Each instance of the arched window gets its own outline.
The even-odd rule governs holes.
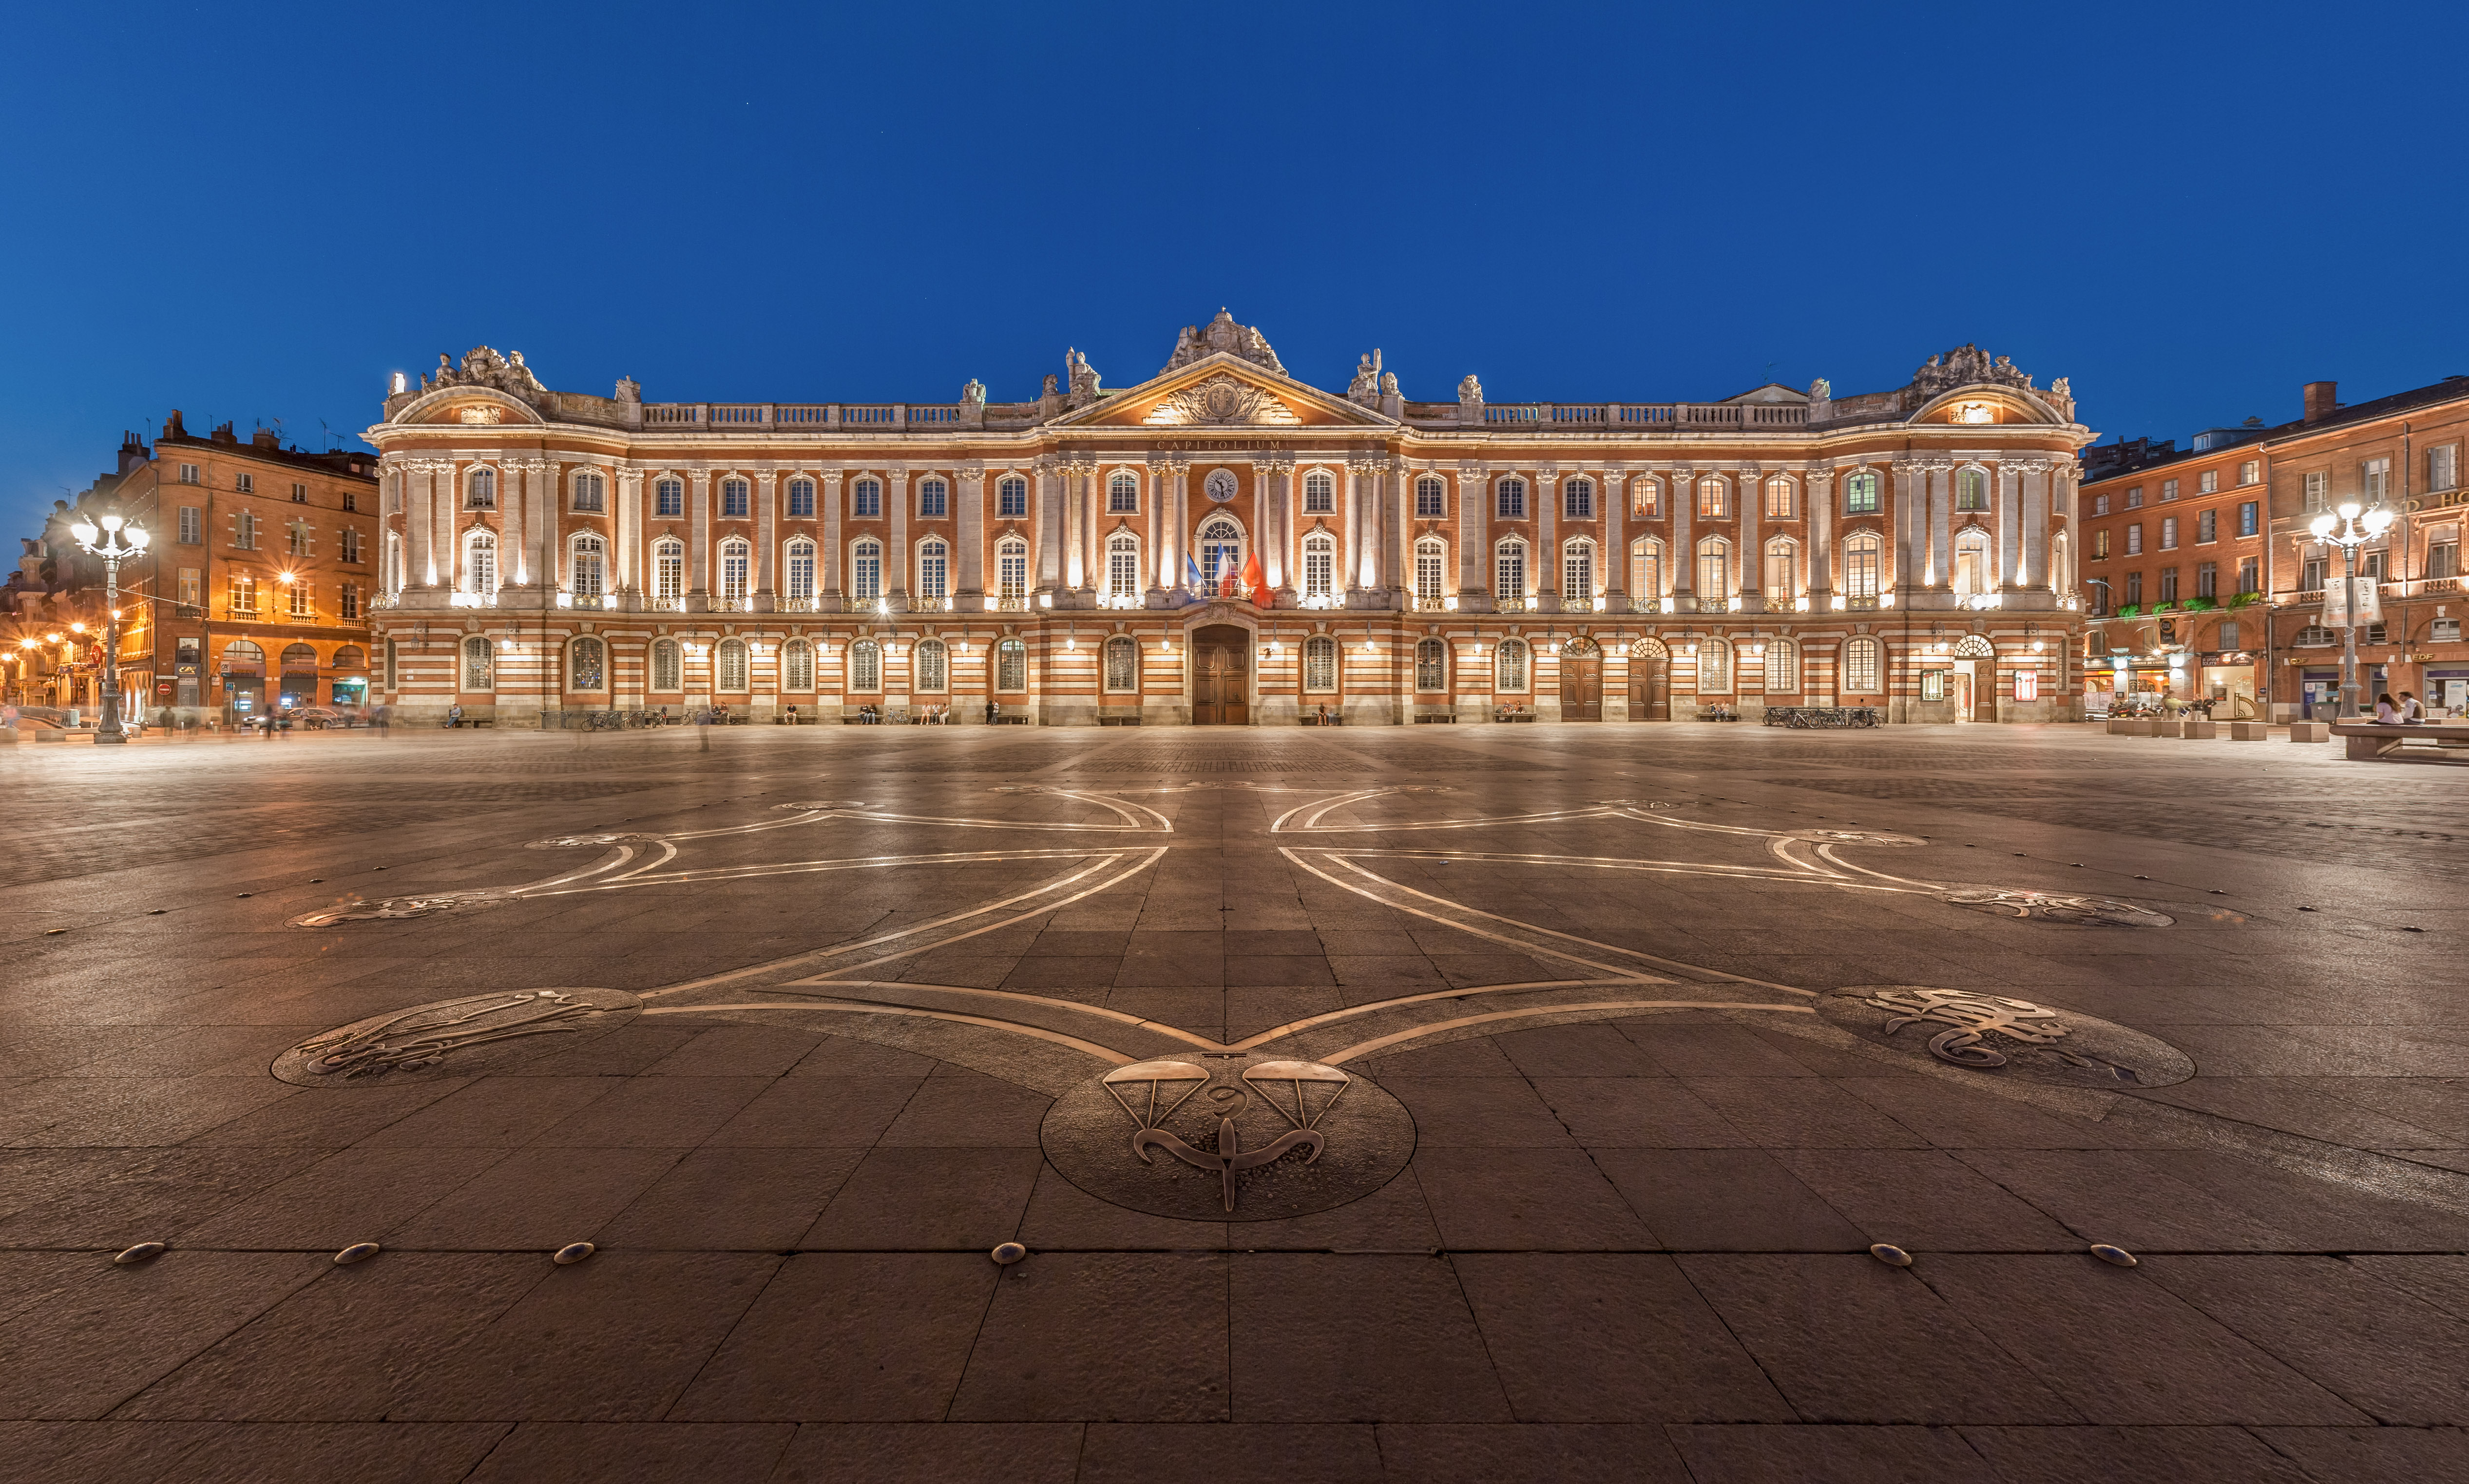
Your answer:
[[[606,651],[604,642],[595,636],[579,636],[570,645],[568,673],[570,689],[578,691],[598,691],[606,689]]]
[[[787,487],[787,515],[792,518],[812,518],[816,513],[816,485],[811,479],[797,478],[790,481]]]
[[[742,693],[749,689],[748,651],[744,641],[734,638],[721,640],[715,650],[715,689],[720,692]]]
[[[1956,537],[1953,555],[1952,586],[1958,595],[1974,595],[1986,593],[1991,589],[1989,539],[1986,533],[1975,527],[1967,529]]]
[[[932,608],[945,607],[949,595],[949,546],[940,537],[931,537],[918,544],[917,596]]]
[[[474,635],[466,638],[462,644],[462,669],[461,689],[467,692],[485,692],[493,689],[493,651],[489,640],[485,636]]]
[[[927,639],[917,642],[912,652],[912,690],[938,693],[948,690],[949,662],[947,646],[940,640]]]
[[[655,517],[678,518],[683,516],[684,490],[682,482],[674,478],[663,478],[655,483]]]
[[[1521,478],[1508,477],[1499,481],[1496,488],[1496,509],[1499,518],[1523,519],[1526,515],[1526,484]]]
[[[1640,517],[1659,518],[1661,512],[1661,486],[1657,480],[1642,478],[1632,482],[1630,488],[1632,513]]]
[[[1699,641],[1696,647],[1696,692],[1701,695],[1723,695],[1732,692],[1730,648],[1722,639],[1710,639]]]
[[[999,597],[1009,606],[1021,606],[1025,602],[1028,548],[1026,542],[1015,537],[1005,538],[998,543],[996,551]]]
[[[1497,544],[1495,552],[1495,598],[1501,605],[1523,605],[1527,590],[1527,566],[1525,542],[1511,537]]]
[[[1575,611],[1592,611],[1595,600],[1595,546],[1591,540],[1574,539],[1563,544],[1561,599],[1564,609]]]
[[[1304,481],[1304,514],[1334,514],[1334,478],[1327,472],[1315,470],[1306,474]]]
[[[876,692],[882,689],[882,653],[880,646],[874,640],[863,639],[851,643],[848,652],[849,689],[862,692]]]
[[[331,668],[336,671],[356,671],[365,668],[366,662],[364,651],[357,645],[345,645],[337,648],[333,656]],[[2236,648],[2232,645],[2223,648]]]
[[[1956,476],[1955,510],[1961,511],[1985,512],[1989,510],[1989,477],[1986,470],[1975,465],[1959,470]]]
[[[1494,668],[1493,688],[1495,692],[1525,692],[1528,688],[1528,646],[1521,640],[1511,638],[1501,640],[1494,651]]]
[[[1337,640],[1326,635],[1315,635],[1306,639],[1304,646],[1304,689],[1307,692],[1334,692],[1337,688],[1338,659],[1339,655]]]
[[[804,537],[798,537],[790,541],[785,548],[783,564],[784,595],[794,602],[803,603],[811,601],[816,596],[816,547],[814,542]]]
[[[1137,605],[1142,589],[1139,539],[1130,531],[1119,531],[1106,539],[1107,565],[1106,591],[1110,600],[1123,606]]]
[[[1727,487],[1722,479],[1711,476],[1700,481],[1697,486],[1696,513],[1699,517],[1721,519],[1727,513]]]
[[[1243,563],[1241,532],[1233,520],[1220,515],[1205,523],[1199,534],[1199,561],[1204,583],[1213,591],[1222,588],[1238,575]]]
[[[496,504],[496,474],[495,469],[485,467],[478,467],[470,470],[466,479],[467,497],[466,506],[471,509],[492,509]]]
[[[850,572],[851,580],[850,595],[853,599],[867,602],[877,602],[883,597],[882,544],[873,537],[864,537],[853,543]]]
[[[1729,543],[1719,537],[1707,537],[1697,544],[1696,595],[1702,604],[1719,604],[1727,601],[1731,594],[1731,556]]]
[[[1027,688],[1027,679],[1026,647],[1023,641],[1015,638],[1001,641],[997,648],[997,670],[996,691],[1006,694],[1025,692]]]
[[[485,528],[474,528],[465,537],[465,591],[477,594],[494,594],[498,587],[496,537]]]
[[[1875,514],[1881,510],[1880,479],[1877,473],[1865,470],[1850,474],[1845,481],[1845,511],[1847,514]]]
[[[577,598],[598,600],[605,591],[606,566],[606,543],[599,535],[585,533],[575,537],[570,544],[568,564],[569,591]]]
[[[938,477],[930,477],[921,481],[918,490],[918,514],[921,518],[946,518],[949,514],[949,493],[947,482]]]
[[[678,692],[682,686],[681,649],[674,639],[662,638],[655,641],[650,651],[650,690],[657,692]]]
[[[1425,476],[1419,479],[1416,486],[1416,518],[1445,518],[1445,482],[1437,476]]]
[[[1321,604],[1332,601],[1335,550],[1334,539],[1326,533],[1316,533],[1305,537],[1303,544],[1303,598],[1306,603]]]
[[[815,689],[815,668],[813,648],[806,640],[797,639],[787,642],[781,649],[782,688],[789,691],[811,692]]]
[[[1799,596],[1798,548],[1796,543],[1788,537],[1777,537],[1767,541],[1764,556],[1763,590],[1769,602],[1780,600],[1788,604]]]
[[[750,591],[750,544],[742,537],[731,537],[722,543],[719,552],[719,582],[720,597],[731,603],[743,603]]]
[[[684,546],[673,537],[665,537],[654,543],[653,554],[654,595],[656,601],[673,605],[681,600],[683,583]]]
[[[1803,689],[1799,649],[1790,639],[1765,640],[1763,676],[1764,690],[1769,694],[1798,695]]]
[[[1661,540],[1650,537],[1632,543],[1630,581],[1632,598],[1648,605],[1646,611],[1659,611],[1667,582],[1665,551]]]
[[[854,518],[879,518],[882,514],[882,484],[873,478],[863,478],[854,482],[851,488],[851,514]]]
[[[574,476],[572,487],[572,509],[577,512],[589,513],[602,513],[606,506],[606,488],[604,476],[598,472],[583,471]]]
[[[285,674],[314,674],[319,668],[316,652],[313,647],[300,642],[286,647],[281,655],[281,670]]]
[[[1416,690],[1424,693],[1443,692],[1446,688],[1446,666],[1449,648],[1447,642],[1437,638],[1426,638],[1419,641],[1416,647]]]
[[[1139,657],[1137,641],[1129,636],[1116,635],[1106,640],[1103,649],[1103,685],[1108,692],[1132,692],[1138,689]]]
[[[732,477],[721,481],[721,519],[743,519],[750,515],[750,483],[745,479]]]
[[[1027,480],[1018,476],[1006,476],[998,483],[998,518],[1025,518],[1027,513]]]
[[[1564,482],[1562,489],[1563,516],[1570,519],[1591,519],[1595,513],[1595,488],[1591,479],[1574,478]]]
[[[1765,492],[1764,514],[1766,518],[1788,519],[1793,517],[1795,507],[1795,488],[1792,480],[1785,476],[1777,476],[1768,480],[1765,487]]]
[[[1446,550],[1444,542],[1437,537],[1426,537],[1418,540],[1415,547],[1415,592],[1419,607],[1438,609],[1442,606]]]
[[[1136,514],[1139,507],[1139,486],[1137,477],[1128,471],[1119,471],[1109,478],[1107,510],[1111,514]]]
[[[1842,651],[1842,691],[1852,694],[1876,694],[1881,692],[1881,648],[1878,640],[1867,637],[1856,637],[1847,641]]]
[[[1880,536],[1863,533],[1847,537],[1842,543],[1840,580],[1842,590],[1849,598],[1874,601],[1881,591],[1882,544]]]

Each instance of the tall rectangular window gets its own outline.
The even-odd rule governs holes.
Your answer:
[[[2319,592],[2324,589],[2328,567],[2328,559],[2321,557],[2306,558],[2301,561],[2299,590],[2305,592]]]
[[[919,485],[918,511],[920,518],[944,518],[948,515],[949,496],[947,483],[939,478],[928,478]]]
[[[2389,458],[2384,457],[2364,461],[2361,466],[2361,480],[2360,491],[2363,500],[2369,505],[2383,500],[2388,492]]]
[[[1590,480],[1573,478],[1563,486],[1564,519],[1591,519],[1594,513],[1594,486]]]
[[[681,480],[665,479],[658,482],[655,491],[655,514],[656,517],[678,518],[683,516],[683,485]]]
[[[2430,545],[2426,576],[2432,579],[2447,579],[2459,577],[2459,546],[2457,539]]]
[[[2143,550],[2143,526],[2139,521],[2127,525],[2126,555],[2140,555]]]
[[[341,492],[341,509],[348,513],[357,512],[358,508],[357,497],[357,490],[346,488]]]
[[[1500,518],[1522,519],[1526,514],[1526,485],[1522,479],[1503,479],[1497,488],[1497,510]]]
[[[231,610],[237,613],[254,614],[257,608],[258,580],[250,573],[234,572],[229,579],[228,605]]]
[[[1792,516],[1794,487],[1788,479],[1778,478],[1768,482],[1765,488],[1765,514],[1767,518],[1788,519]]]
[[[1425,477],[1417,481],[1416,514],[1418,518],[1442,518],[1445,514],[1445,484],[1441,478]]]
[[[2127,490],[2123,503],[2123,508],[2128,509],[2141,508],[2144,504],[2144,490],[2140,487],[2134,487]]]
[[[178,508],[177,518],[177,538],[180,543],[196,544],[202,542],[202,509],[198,507],[183,506]]]
[[[260,526],[259,517],[252,512],[243,510],[235,514],[234,521],[234,546],[239,549],[252,550],[257,549]]]
[[[304,557],[311,555],[312,540],[312,529],[307,521],[295,519],[288,524],[288,551],[293,557]]]
[[[2094,496],[2091,514],[2095,515],[2106,515],[2111,514],[2111,498],[2106,492]]]
[[[1014,476],[1003,478],[998,487],[998,518],[1021,518],[1027,515],[1027,485],[1026,479]]]
[[[308,486],[304,483],[294,482],[291,486],[291,500],[295,503],[308,503]]]
[[[1722,518],[1725,514],[1725,503],[1726,486],[1719,479],[1710,478],[1699,483],[1697,487],[1696,514],[1700,518]]]
[[[177,601],[180,605],[195,607],[202,603],[202,569],[191,567],[179,569]]]
[[[750,483],[742,479],[723,480],[721,493],[721,518],[747,519],[750,513]]]
[[[852,514],[855,518],[879,518],[882,514],[882,486],[873,479],[862,479],[853,486]]]
[[[2165,503],[2179,499],[2180,481],[2173,478],[2162,481],[2160,487],[2159,501]]]
[[[2328,501],[2328,471],[2318,470],[2305,473],[2302,477],[2303,496],[2303,509],[2310,514],[2326,508]]]
[[[253,474],[244,472],[235,475],[234,488],[238,492],[253,492],[254,486]]]
[[[2180,595],[2180,568],[2170,567],[2161,570],[2159,578],[2159,587],[2158,598],[2159,602],[2176,602]]]
[[[2218,471],[2208,470],[2198,474],[2198,492],[2208,493],[2218,491]]]
[[[2093,532],[2093,548],[2090,555],[2093,559],[2106,559],[2111,554],[2111,533],[2109,529],[2103,528]]]
[[[2218,643],[2221,650],[2233,651],[2241,648],[2241,635],[2239,623],[2231,620],[2221,624],[2218,632]]]
[[[2259,559],[2250,557],[2241,559],[2239,567],[2237,591],[2242,594],[2259,591]]]
[[[1880,479],[1875,473],[1863,471],[1853,474],[1846,480],[1846,514],[1871,514],[1880,510]]]
[[[1306,475],[1304,481],[1304,513],[1308,514],[1334,514],[1334,477],[1327,472],[1315,471]]]
[[[1109,514],[1137,514],[1139,507],[1139,485],[1137,476],[1127,471],[1121,471],[1112,476],[1108,483],[1108,502],[1107,509]]]
[[[2197,587],[2196,596],[2206,599],[2217,598],[2217,563],[2207,561],[2197,564]]]
[[[2238,525],[2237,534],[2241,537],[2253,537],[2259,533],[2259,501],[2246,501],[2238,506]]]
[[[1522,603],[1526,589],[1525,547],[1517,541],[1502,544],[1496,554],[1495,594],[1500,601]]]
[[[600,473],[587,471],[576,475],[573,487],[573,510],[585,513],[599,513],[605,510],[605,479]]]
[[[2198,514],[2198,543],[2209,543],[2217,540],[2217,511],[2207,509]]]
[[[2258,482],[2260,477],[2260,461],[2250,460],[2242,463],[2239,468],[2239,485],[2250,486]]]
[[[340,535],[340,559],[348,563],[358,563],[364,561],[363,535],[359,530],[347,528]]]
[[[2139,605],[2143,600],[2143,574],[2139,571],[2128,573],[2125,582],[2125,602],[2130,605]]]
[[[2448,445],[2429,449],[2427,489],[2435,491],[2447,491],[2455,489],[2458,482],[2458,463],[2459,445]]]
[[[288,585],[289,615],[296,618],[307,618],[313,615],[312,588],[307,582],[295,582]]]
[[[815,486],[814,481],[800,478],[791,481],[787,491],[788,515],[792,518],[811,518],[815,514]]]
[[[183,463],[178,466],[177,482],[186,485],[196,485],[200,483],[199,465]]]
[[[2179,546],[2178,532],[2178,517],[2171,515],[2163,518],[2160,524],[2160,550],[2174,550]]]

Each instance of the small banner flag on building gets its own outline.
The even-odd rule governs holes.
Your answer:
[[[1256,606],[1268,607],[1272,603],[1273,595],[1268,588],[1258,550],[1249,555],[1241,572],[1241,582],[1251,601]]]

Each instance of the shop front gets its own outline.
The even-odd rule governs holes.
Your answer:
[[[266,665],[264,651],[252,641],[237,640],[225,646],[219,663],[219,674],[223,690],[222,701],[237,717],[250,717],[259,713],[265,705]]]
[[[331,700],[335,706],[358,707],[366,704],[368,681],[366,652],[359,646],[346,645],[337,649],[332,662]]]
[[[2214,701],[2213,717],[2217,719],[2252,719],[2259,716],[2256,673],[2253,654],[2243,651],[2217,651],[2204,655],[2198,676],[2201,696]]]
[[[286,647],[281,661],[279,705],[285,710],[314,703],[316,696],[318,674],[318,657],[312,646],[302,643]]]

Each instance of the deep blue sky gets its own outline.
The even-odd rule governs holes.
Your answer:
[[[2075,388],[2086,421],[2109,438],[2296,415],[2302,380],[2337,377],[2351,400],[2468,370],[2459,251],[2466,220],[2457,64],[2469,41],[2469,5],[1282,5],[31,6],[11,22],[0,82],[0,505],[11,535],[109,462],[123,427],[273,422],[305,445],[370,422],[386,375],[482,342],[521,351],[549,385],[602,394],[632,373],[652,400],[950,400],[976,375],[998,400],[1027,398],[1076,344],[1115,386],[1154,374],[1180,328],[1230,305],[1304,379],[1342,388],[1359,353],[1379,345],[1411,398],[1442,399],[1472,370],[1495,400],[1701,400],[1826,375],[1842,393],[1900,385],[1923,357],[1969,339]]]

